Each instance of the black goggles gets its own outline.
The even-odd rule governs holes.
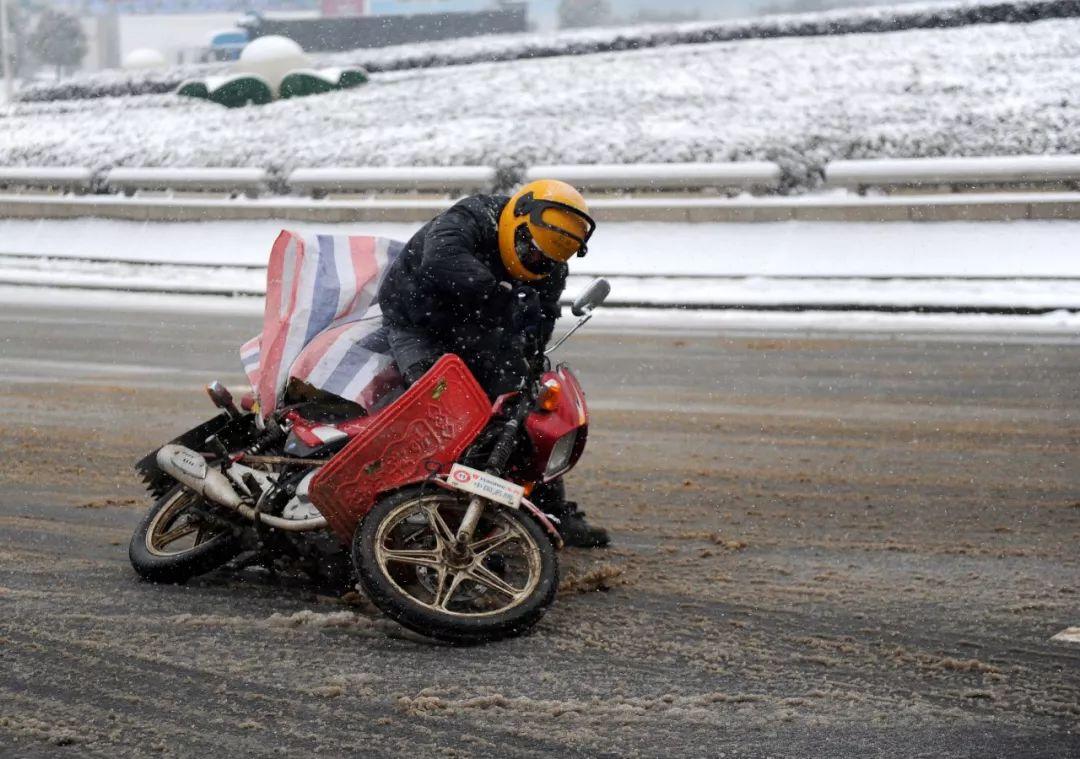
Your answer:
[[[595,231],[596,223],[589,215],[574,207],[567,204],[555,201],[535,198],[532,192],[520,197],[514,208],[514,217],[528,216],[529,222],[537,227],[551,231],[564,236],[574,241],[578,244],[577,256],[582,257],[587,254],[587,243]],[[586,225],[586,231],[583,237],[577,235],[563,228],[550,224],[543,219],[543,213],[548,210],[558,210],[572,214],[582,219]]]

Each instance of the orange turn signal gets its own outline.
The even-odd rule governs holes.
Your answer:
[[[558,406],[562,391],[560,383],[553,379],[549,379],[544,383],[540,389],[537,400],[537,404],[540,409],[547,411],[554,411]]]

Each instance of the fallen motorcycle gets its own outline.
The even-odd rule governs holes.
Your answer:
[[[132,565],[145,580],[176,584],[226,564],[244,553],[284,557],[324,574],[352,570],[366,596],[391,618],[424,636],[459,643],[478,643],[518,635],[535,626],[554,599],[558,584],[557,550],[563,545],[554,521],[527,498],[534,486],[561,477],[577,463],[585,447],[589,418],[582,388],[568,365],[552,366],[548,355],[588,321],[611,290],[606,280],[596,279],[572,304],[578,322],[547,351],[516,390],[491,402],[462,360],[449,353],[397,398],[372,414],[352,404],[316,400],[284,405],[266,416],[249,394],[238,407],[221,383],[211,383],[206,390],[221,413],[146,456],[136,466],[156,500],[133,534],[129,553]]]

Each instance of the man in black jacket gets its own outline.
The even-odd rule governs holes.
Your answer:
[[[569,258],[583,254],[595,226],[582,195],[566,183],[543,179],[527,185],[512,197],[479,195],[462,200],[421,228],[409,241],[388,272],[378,294],[390,348],[406,383],[416,382],[445,352],[460,355],[491,398],[514,389],[532,361],[539,359],[561,312],[559,300],[565,286]],[[536,488],[532,498],[542,509],[560,518],[560,530],[567,544],[587,547],[607,545],[607,531],[589,525],[574,503],[565,500],[563,484],[561,480]]]

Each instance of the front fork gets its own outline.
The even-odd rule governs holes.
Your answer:
[[[485,508],[486,500],[480,497],[473,497],[471,500],[455,536],[455,549],[462,552],[472,541],[473,535]]]
[[[520,393],[510,418],[496,442],[484,468],[487,473],[501,477],[517,445],[518,433],[532,405],[525,393]],[[455,550],[463,553],[471,542],[478,523],[487,505],[487,499],[478,496],[472,498],[455,536]]]

